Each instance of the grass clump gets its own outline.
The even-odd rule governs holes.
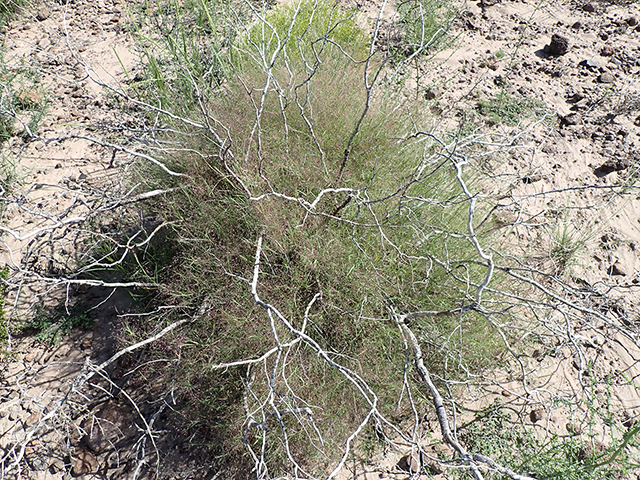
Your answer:
[[[430,53],[446,44],[448,29],[455,16],[457,10],[452,3],[444,0],[403,0],[397,3],[397,11],[402,34],[402,38],[396,48],[401,55],[408,56],[418,53]]]
[[[19,14],[19,12],[23,11],[30,6],[29,0],[4,0],[0,4],[0,27],[4,26],[13,19]]]

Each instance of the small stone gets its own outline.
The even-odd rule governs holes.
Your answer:
[[[51,12],[48,8],[44,7],[39,10],[36,15],[36,20],[39,21],[43,21],[47,19],[48,19],[51,14]]]
[[[39,98],[38,90],[34,87],[29,87],[20,91],[16,96],[16,101],[21,108],[25,109],[29,109],[37,106]]]
[[[82,350],[86,350],[91,349],[93,343],[91,338],[86,338],[82,341],[81,346]]]
[[[572,26],[571,28],[577,30],[579,30],[583,26],[581,22],[580,21],[576,21]]]
[[[505,397],[509,397],[513,395],[508,391],[506,390],[502,390],[501,395]]]
[[[591,59],[587,59],[580,62],[579,65],[587,68],[593,71],[595,71],[599,69],[600,68],[600,64],[596,61]]]
[[[596,7],[591,3],[584,3],[582,7],[583,10],[590,13],[594,13],[596,11]]]
[[[25,355],[24,360],[26,362],[31,363],[34,361],[35,357],[34,353],[29,353]]]
[[[59,458],[54,458],[49,460],[50,462],[48,467],[51,473],[54,474],[59,472],[63,472],[65,469],[65,465],[63,460]]]
[[[432,100],[436,98],[440,92],[436,89],[430,89],[425,92],[425,99],[430,100]]]
[[[543,179],[542,175],[538,174],[533,174],[535,175],[529,175],[525,176],[522,178],[522,182],[526,184],[531,184],[539,181]]]
[[[612,56],[616,53],[616,49],[612,46],[610,45],[606,45],[601,48],[600,53],[601,56]]]
[[[630,26],[636,26],[638,23],[638,21],[636,17],[632,16],[626,19],[626,23]]]
[[[553,34],[549,45],[545,46],[545,51],[550,54],[557,56],[566,54],[569,48],[569,42],[567,38],[557,34]]]
[[[561,125],[564,126],[573,126],[582,124],[582,117],[580,113],[574,112],[576,113],[571,113],[561,118]]]
[[[76,453],[72,458],[72,473],[76,476],[84,475],[97,472],[99,467],[97,459],[92,453],[87,450],[83,449],[79,449]]]
[[[603,41],[607,41],[609,38],[609,37],[608,33],[607,33],[603,31],[603,32],[600,33],[600,37]]]
[[[41,413],[37,412],[38,413],[34,413],[28,417],[25,421],[25,426],[29,427],[34,425],[39,422],[41,415]]]
[[[402,457],[396,466],[402,470],[409,473],[418,473],[420,470],[420,463],[418,453],[408,454]]]
[[[530,414],[530,420],[534,423],[544,419],[546,415],[546,414],[545,410],[540,408],[541,409],[536,409],[531,411]]]
[[[612,276],[626,276],[626,272],[623,265],[619,262],[617,260],[608,270],[608,274]]]
[[[598,82],[603,83],[610,84],[615,82],[615,78],[612,73],[607,72],[603,72],[598,78]]]
[[[425,462],[429,472],[433,475],[442,475],[445,471],[442,465],[436,461],[429,459]]]

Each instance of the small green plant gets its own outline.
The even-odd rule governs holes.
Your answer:
[[[509,125],[516,125],[521,123],[525,118],[542,118],[545,114],[544,105],[538,100],[527,98],[517,98],[502,90],[497,96],[488,100],[482,99],[478,101],[476,107],[479,113],[490,118],[495,123],[503,123]]]
[[[40,75],[38,71],[27,64],[27,60],[23,59],[20,64],[8,66],[4,60],[4,51],[0,48],[0,144],[13,136],[20,135],[26,137],[36,135],[39,125],[44,117],[47,106],[46,90],[40,81]]]
[[[635,467],[625,458],[623,446],[633,441],[631,436],[627,435],[621,440],[612,439],[610,446],[605,446],[593,439],[583,439],[579,437],[561,437],[554,435],[546,439],[540,438],[536,432],[526,427],[515,419],[502,402],[497,401],[477,414],[475,419],[460,432],[460,436],[469,450],[481,452],[491,455],[494,460],[509,466],[516,471],[525,472],[541,480],[561,479],[565,480],[592,480],[617,479]],[[506,480],[507,476],[497,477]]]
[[[88,329],[94,325],[95,318],[88,314],[79,306],[73,306],[68,311],[63,302],[50,312],[41,307],[37,307],[33,316],[21,326],[21,330],[30,334],[34,334],[36,339],[42,343],[48,345],[54,345],[60,342],[61,339],[75,328]]]
[[[586,225],[579,229],[571,222],[566,219],[551,233],[550,244],[550,258],[554,265],[555,272],[559,274],[564,272],[577,265],[592,238],[597,235],[597,230],[593,229],[593,225]]]

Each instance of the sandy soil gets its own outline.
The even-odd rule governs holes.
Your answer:
[[[510,243],[518,254],[530,256],[544,272],[559,268],[551,255],[550,231],[565,223],[578,248],[565,280],[582,288],[574,294],[584,298],[585,319],[565,332],[574,346],[548,344],[530,349],[511,370],[487,373],[476,388],[466,390],[462,423],[498,399],[511,407],[520,421],[546,435],[570,436],[589,422],[590,409],[574,401],[596,393],[597,409],[609,405],[617,430],[610,425],[595,425],[600,442],[622,433],[640,417],[640,373],[638,339],[640,288],[640,195],[618,195],[619,187],[638,175],[638,147],[640,137],[640,6],[634,4],[594,3],[558,0],[541,3],[504,0],[484,8],[468,2],[451,30],[457,41],[424,68],[422,74],[432,84],[429,94],[434,112],[476,111],[479,98],[490,98],[502,91],[514,99],[537,99],[549,115],[521,136],[521,149],[505,148],[487,168],[495,171],[495,189],[501,191],[504,217],[515,225]],[[3,33],[9,65],[25,62],[42,73],[37,88],[45,90],[50,103],[36,139],[26,142],[15,136],[2,147],[7,152],[18,152],[20,179],[26,190],[24,201],[10,203],[3,214],[3,225],[13,231],[3,236],[2,262],[19,269],[33,250],[28,233],[35,228],[48,228],[68,218],[62,211],[81,217],[94,192],[117,183],[116,165],[120,157],[115,149],[77,137],[102,138],[95,126],[116,126],[129,120],[113,103],[100,83],[123,85],[136,70],[135,46],[125,30],[125,9],[119,0],[77,0],[67,5],[50,3],[12,23]],[[0,453],[28,438],[21,478],[62,479],[72,474],[81,478],[129,478],[140,447],[133,444],[135,415],[130,406],[102,399],[96,390],[91,398],[76,398],[82,415],[66,424],[67,432],[44,427],[46,417],[65,394],[89,358],[96,364],[113,353],[109,338],[119,315],[130,307],[127,297],[98,287],[75,292],[77,298],[109,299],[99,307],[103,321],[94,332],[73,334],[54,349],[44,349],[29,338],[15,338],[11,355],[5,357],[0,374]],[[178,436],[167,427],[165,435],[174,439],[159,439],[168,478],[208,478],[213,474],[187,452],[175,450]],[[396,464],[407,451],[397,447],[370,463],[354,467],[366,478],[406,478]],[[496,143],[513,136],[517,126],[495,125],[479,114],[468,121]],[[569,41],[566,51],[556,55],[545,49],[555,33]],[[34,257],[35,271],[50,272],[55,266]],[[118,362],[110,373],[122,376],[128,365]],[[60,239],[55,248],[73,248],[73,240]],[[344,478],[352,478],[354,472],[344,471]],[[373,2],[364,8],[371,16]],[[630,323],[620,329],[621,318]],[[431,418],[429,428],[438,430]]]

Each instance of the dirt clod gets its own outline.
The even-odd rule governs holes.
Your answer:
[[[609,275],[616,276],[626,276],[626,270],[622,264],[620,262],[616,261],[609,269],[608,271]]]
[[[546,52],[552,55],[558,56],[566,54],[569,48],[569,42],[567,38],[558,34],[553,34],[550,42],[545,48]]]
[[[416,453],[412,454],[408,454],[402,457],[397,464],[397,467],[402,470],[409,473],[418,473],[420,470],[420,462],[419,455]]]
[[[613,56],[616,52],[616,50],[613,46],[609,45],[605,45],[601,48],[600,52],[600,56]]]
[[[546,412],[544,409],[540,408],[538,409],[532,410],[530,413],[530,420],[534,423],[535,423],[546,418]]]
[[[98,461],[94,454],[85,449],[81,449],[76,452],[75,457],[72,457],[72,473],[77,476],[89,474],[97,472],[99,467]]]

